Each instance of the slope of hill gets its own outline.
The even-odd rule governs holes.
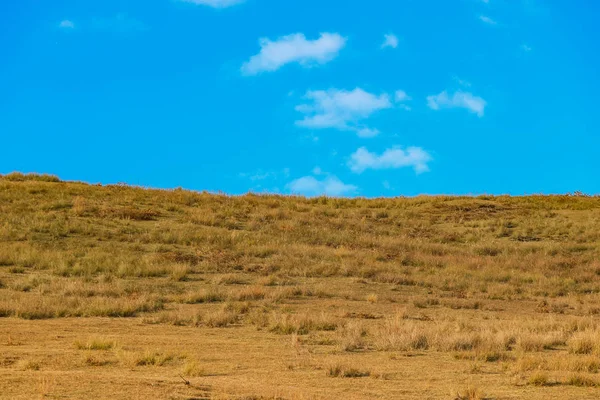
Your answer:
[[[600,213],[600,198],[581,196],[533,196],[425,197],[370,200],[247,195],[236,197],[178,190],[153,190],[116,185],[104,186],[59,181],[51,176],[11,174],[0,179],[0,398],[14,399],[49,398],[163,399],[220,398],[268,399],[455,398],[597,398],[600,394]]]

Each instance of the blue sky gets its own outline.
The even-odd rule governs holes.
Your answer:
[[[600,194],[600,81],[597,76],[600,65],[600,3],[590,0],[289,0],[63,0],[45,1],[21,0],[0,3],[0,174],[13,171],[53,173],[67,180],[218,191],[235,194],[249,191],[340,196],[388,196],[426,194],[516,194],[583,192]]]

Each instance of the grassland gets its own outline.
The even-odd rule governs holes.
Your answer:
[[[115,185],[103,186],[61,181],[49,176],[12,174],[0,177],[0,399],[339,399],[595,399],[600,398],[600,198],[580,195],[509,197],[424,197],[368,200],[247,195],[236,197],[180,190],[162,191]]]

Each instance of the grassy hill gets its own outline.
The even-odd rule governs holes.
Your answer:
[[[452,197],[446,196],[385,199],[347,199],[249,195],[234,197],[181,190],[151,190],[120,185],[103,186],[61,181],[51,176],[12,174],[0,177],[0,388],[0,399],[54,398],[159,399],[237,398],[249,399],[414,398],[467,399],[490,398],[598,398],[600,391],[600,198],[579,195],[511,197],[507,196]]]

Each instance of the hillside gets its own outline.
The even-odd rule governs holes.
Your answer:
[[[465,398],[596,399],[600,394],[600,198],[579,195],[511,197],[507,196],[452,197],[448,196],[383,199],[349,199],[248,195],[236,197],[180,190],[154,190],[117,185],[103,186],[61,181],[49,176],[12,174],[0,177],[0,383],[0,398],[191,399],[209,398],[270,399]]]

